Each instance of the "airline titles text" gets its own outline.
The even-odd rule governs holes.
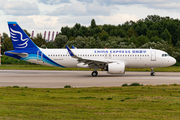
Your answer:
[[[147,53],[147,51],[145,50],[95,50],[94,53]]]

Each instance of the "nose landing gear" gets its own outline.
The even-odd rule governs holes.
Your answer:
[[[151,76],[155,76],[156,75],[152,67],[151,69],[151,73],[150,74]]]

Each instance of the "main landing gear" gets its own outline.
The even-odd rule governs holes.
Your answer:
[[[91,75],[94,77],[95,77],[99,74],[98,73],[97,71],[93,71]]]
[[[94,66],[94,70],[91,75],[94,77],[96,77],[98,74],[97,70],[100,68],[98,66]]]
[[[151,76],[155,76],[156,75],[152,67],[151,69],[151,73],[150,74]]]

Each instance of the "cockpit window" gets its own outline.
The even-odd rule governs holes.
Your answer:
[[[162,57],[166,57],[170,55],[167,54],[162,54]]]

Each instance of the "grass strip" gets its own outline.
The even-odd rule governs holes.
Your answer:
[[[143,119],[152,120],[169,120],[180,119],[180,86],[175,84],[171,85],[146,86],[142,86],[112,87],[103,87],[81,88],[36,88],[20,87],[16,86],[12,87],[0,87],[0,119],[10,119],[17,120],[21,119],[26,120],[50,120],[65,119],[69,120],[76,119],[83,119],[90,120],[94,119],[96,120],[100,119],[107,120],[118,119],[145,120]]]

